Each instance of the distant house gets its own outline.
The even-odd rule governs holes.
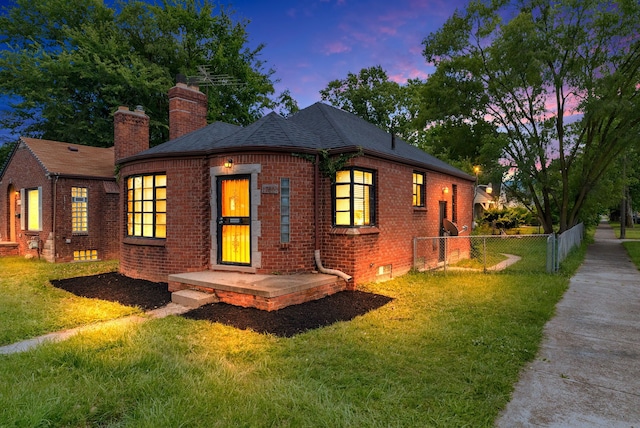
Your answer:
[[[114,114],[115,156],[119,169],[121,198],[120,272],[130,277],[169,282],[169,289],[197,288],[224,295],[212,284],[182,282],[180,274],[205,271],[212,274],[230,272],[252,275],[290,275],[318,270],[335,274],[339,286],[330,290],[352,289],[363,283],[391,278],[408,272],[413,266],[413,237],[442,236],[444,219],[470,231],[475,178],[435,158],[352,114],[318,102],[286,119],[272,112],[246,128],[218,122],[206,125],[206,96],[195,87],[180,83],[169,91],[170,141],[149,149],[149,117],[140,109],[133,111],[123,106]],[[434,239],[427,254],[436,266],[442,254],[440,240]],[[259,303],[243,301],[240,305],[261,307]],[[270,307],[283,307],[293,301],[287,300]]]
[[[0,173],[0,255],[29,255],[55,262],[114,259],[119,257],[118,226],[117,215],[119,196],[115,178],[114,148],[102,148],[22,137],[10,155],[5,167]]]
[[[486,211],[492,208],[496,208],[496,203],[495,199],[492,195],[492,190],[490,186],[484,185],[478,185],[476,191],[474,199],[474,219],[480,219]]]

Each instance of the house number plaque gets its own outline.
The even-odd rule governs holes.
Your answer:
[[[263,184],[262,187],[262,193],[265,194],[278,194],[279,192],[279,188],[277,184]]]

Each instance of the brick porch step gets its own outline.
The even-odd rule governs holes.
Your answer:
[[[171,298],[172,302],[183,306],[191,308],[195,308],[211,303],[218,303],[219,300],[215,294],[189,289],[184,289],[172,293]]]

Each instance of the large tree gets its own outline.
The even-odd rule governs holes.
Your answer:
[[[636,0],[609,1],[593,0],[494,0],[490,2],[472,1],[464,11],[458,11],[436,32],[423,39],[424,55],[427,61],[436,65],[440,80],[454,87],[444,102],[461,107],[455,114],[473,120],[483,116],[506,134],[502,160],[512,169],[513,175],[508,182],[514,195],[532,204],[546,232],[553,232],[555,212],[558,216],[557,227],[560,233],[578,222],[589,195],[626,146],[638,143],[640,132],[639,98],[640,76],[640,6]]]
[[[404,86],[390,80],[386,72],[380,65],[364,68],[357,74],[349,72],[345,79],[337,79],[329,82],[326,88],[320,91],[321,99],[343,110],[353,113],[387,131],[408,138],[412,132],[411,126],[412,114],[410,109],[411,105],[410,100],[412,87],[412,82]]]
[[[176,75],[196,76],[204,74],[230,76],[229,84],[200,87],[209,97],[209,119],[245,125],[259,118],[264,108],[273,108],[275,103],[270,97],[273,93],[272,70],[264,68],[264,63],[259,57],[263,46],[252,49],[246,47],[248,38],[246,21],[234,22],[230,13],[222,8],[217,8],[211,0],[165,0],[153,4],[141,1],[120,1],[112,9],[99,0],[17,0],[0,18],[0,94],[12,97],[12,107],[1,119],[0,124],[24,135],[98,146],[112,145],[112,113],[120,105],[142,105],[151,118],[151,134],[152,146],[168,139],[168,106],[167,91],[175,82]]]

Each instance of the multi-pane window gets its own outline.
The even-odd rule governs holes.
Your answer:
[[[21,227],[23,230],[34,231],[42,231],[42,187],[21,190],[21,204],[22,209],[21,216]]]
[[[452,221],[453,223],[457,223],[457,201],[457,185],[453,183],[452,188],[452,201],[451,205],[452,211]]]
[[[71,190],[72,225],[72,232],[79,234],[88,232],[88,189],[85,187],[72,187]]]
[[[73,252],[74,257],[74,261],[78,261],[97,260],[98,258],[97,250],[77,250]]]
[[[425,207],[425,174],[423,173],[413,172],[413,207]]]
[[[146,175],[132,176],[127,179],[127,235],[137,237],[160,238],[166,238],[166,175],[162,174],[157,174],[153,175]]]
[[[287,178],[281,178],[280,189],[280,227],[281,243],[290,243],[290,180]]]
[[[334,224],[337,226],[367,226],[375,224],[375,194],[374,173],[371,171],[355,169],[344,170],[336,172],[336,179],[334,187]]]

